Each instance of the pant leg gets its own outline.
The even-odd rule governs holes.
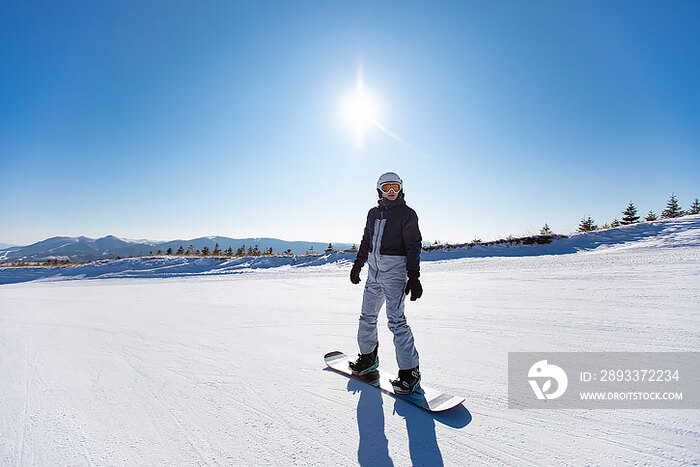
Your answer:
[[[376,272],[370,266],[368,276],[364,291],[361,313],[359,320],[357,339],[360,352],[364,354],[371,353],[374,349],[378,341],[377,330],[377,320],[380,309],[385,301],[385,297],[380,284],[374,279]]]
[[[402,267],[393,268],[385,273],[380,273],[382,289],[386,298],[386,308],[388,321],[388,325],[394,336],[394,343],[397,362],[400,369],[410,369],[419,365],[419,357],[415,347],[413,334],[407,322],[404,312],[405,297],[406,275],[405,265]]]

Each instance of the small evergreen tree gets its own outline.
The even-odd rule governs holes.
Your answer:
[[[236,256],[244,256],[246,251],[245,245],[240,245],[242,246],[238,248],[236,252]]]
[[[210,251],[208,247],[206,246],[204,246],[202,250],[202,255],[206,256],[209,255]]]
[[[253,256],[253,248],[250,246],[249,245],[247,252],[248,256]]]
[[[288,248],[284,253],[286,255],[291,256],[292,254],[292,250]]]
[[[233,252],[232,247],[229,246],[229,248],[225,250],[224,254],[229,257],[233,256]]]
[[[213,255],[220,255],[221,253],[221,251],[218,242],[215,245],[213,252]]]
[[[609,225],[613,228],[619,227],[620,226],[620,222],[615,218],[611,224]]]
[[[156,254],[159,256],[163,256],[161,255],[163,254],[161,249],[159,249]]]
[[[168,254],[169,256],[173,254],[173,250],[170,246],[166,252],[167,256]]]
[[[648,221],[652,221],[657,220],[658,217],[657,216],[651,209],[647,215],[646,214],[645,220]]]
[[[695,198],[694,202],[691,204],[689,209],[687,212],[688,215],[700,214],[700,204],[698,198]]]
[[[540,234],[543,235],[550,235],[552,234],[552,230],[551,229],[546,222],[543,227],[540,230]]]
[[[195,252],[195,246],[192,244],[191,243],[188,247],[187,252],[188,255],[194,254]]]
[[[637,209],[631,200],[626,209],[622,212],[623,216],[622,219],[621,224],[626,225],[633,224],[638,222],[640,218],[637,214]]]
[[[261,253],[257,244],[256,244],[253,249],[253,255],[256,256],[260,256]]]
[[[597,230],[597,227],[598,228],[591,216],[583,217],[579,225],[579,231],[582,232],[587,232]]]
[[[672,193],[671,197],[667,203],[666,208],[662,212],[662,218],[672,218],[683,217],[684,213],[679,204],[676,196]]]
[[[176,253],[178,255],[184,255],[185,251],[182,245],[180,245]]]

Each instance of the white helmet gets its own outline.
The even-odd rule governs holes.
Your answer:
[[[403,182],[399,175],[393,172],[386,172],[380,176],[377,182],[377,188],[380,192],[382,186],[388,183],[399,183],[400,191],[403,190]]]

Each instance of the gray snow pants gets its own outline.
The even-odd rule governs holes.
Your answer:
[[[378,341],[377,328],[377,320],[380,309],[385,301],[389,328],[393,334],[397,362],[400,369],[410,369],[419,365],[419,357],[415,348],[413,335],[404,315],[405,288],[407,281],[405,256],[386,256],[382,255],[381,261],[376,261],[382,265],[378,268],[374,265],[375,261],[368,262],[369,269],[367,281],[365,286],[357,338],[360,352],[364,354],[372,352]]]

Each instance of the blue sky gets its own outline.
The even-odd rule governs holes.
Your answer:
[[[207,235],[268,236],[294,240],[358,242],[367,211],[376,201],[375,180],[383,171],[396,171],[404,178],[407,203],[417,210],[425,240],[460,241],[536,232],[546,221],[557,232],[573,231],[583,215],[592,215],[599,224],[614,219],[631,199],[644,214],[651,208],[658,214],[673,191],[685,207],[698,195],[700,167],[700,3],[691,2],[595,2],[8,2],[0,5],[0,241],[22,245],[55,235],[117,236],[159,240]],[[360,68],[367,88],[380,103],[380,123],[400,137],[403,143],[375,127],[359,146],[339,115],[340,101],[355,88]]]

